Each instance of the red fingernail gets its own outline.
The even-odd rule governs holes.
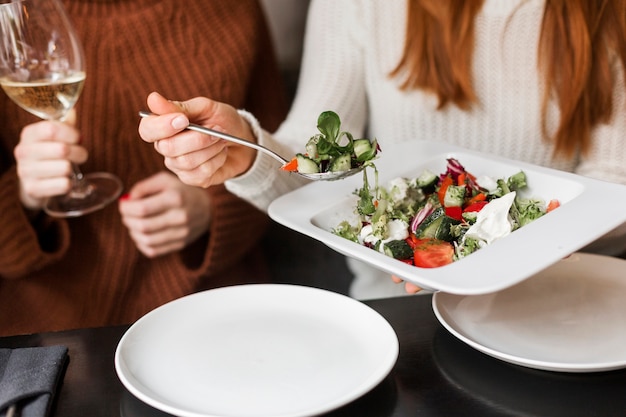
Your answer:
[[[130,195],[127,193],[125,194],[123,194],[119,199],[120,201],[124,201],[130,199]]]

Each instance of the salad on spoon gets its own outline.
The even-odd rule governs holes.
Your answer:
[[[320,133],[311,137],[306,144],[304,152],[296,154],[290,161],[280,168],[286,171],[296,172],[312,179],[340,179],[353,175],[371,165],[380,150],[376,139],[371,140],[366,138],[354,139],[352,134],[341,130],[341,123],[340,118],[334,111],[325,111],[318,116],[317,127]]]

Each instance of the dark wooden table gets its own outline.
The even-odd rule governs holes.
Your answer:
[[[370,392],[354,402],[326,415],[330,417],[347,417],[480,416],[568,416],[626,416],[626,370],[582,374],[549,372],[520,367],[486,356],[461,342],[447,332],[436,319],[431,309],[431,295],[369,301],[365,303],[379,312],[392,324],[399,338],[400,350],[398,361],[389,376]],[[118,380],[114,367],[114,354],[118,342],[128,326],[113,327],[0,338],[0,347],[42,346],[60,344],[68,346],[70,360],[53,412],[54,417],[105,417],[113,416],[136,417],[167,416],[133,397]]]

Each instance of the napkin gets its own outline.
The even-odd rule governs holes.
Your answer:
[[[46,417],[49,411],[57,388],[67,362],[67,346],[55,346],[7,349],[0,349],[0,417],[4,417],[11,405],[17,403],[17,414],[21,417]]]

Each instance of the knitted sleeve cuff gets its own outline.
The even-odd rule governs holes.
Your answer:
[[[248,201],[262,211],[267,211],[269,204],[276,198],[306,183],[301,177],[280,170],[279,162],[267,155],[257,151],[257,156],[250,169],[245,173],[238,177],[226,181],[225,186],[232,193]],[[258,143],[271,149],[278,147],[269,133],[262,129],[257,119],[251,114],[244,110],[239,110],[239,114],[249,123]]]

